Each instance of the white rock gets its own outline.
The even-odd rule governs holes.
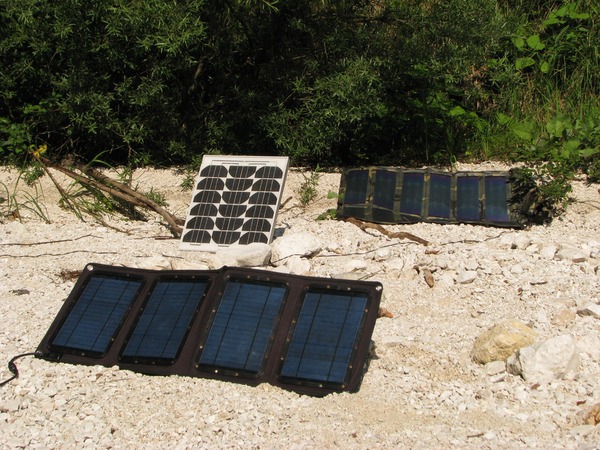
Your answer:
[[[379,261],[384,261],[388,259],[392,256],[391,250],[387,247],[383,248],[381,248],[376,251],[374,256],[374,260]]]
[[[578,347],[582,353],[588,354],[592,359],[597,361],[600,360],[600,335],[596,333],[591,333],[577,338],[577,343]]]
[[[590,255],[590,253],[580,249],[568,246],[563,246],[556,254],[556,258],[560,260],[566,260],[571,261],[575,263],[580,263],[585,261]]]
[[[259,267],[267,265],[271,257],[271,248],[268,244],[262,243],[251,243],[247,245],[238,245],[227,247],[219,248],[215,254],[216,257],[219,258],[224,266],[241,267]]]
[[[555,379],[567,378],[571,378],[578,372],[580,363],[577,345],[574,339],[568,335],[561,335],[533,345],[526,347],[520,349],[508,358],[507,363],[507,371],[513,374],[522,376],[524,380],[537,383],[549,382]]]
[[[554,244],[543,244],[541,248],[540,249],[539,254],[543,257],[548,259],[552,259],[555,257],[556,253],[558,250],[558,246]]]
[[[459,272],[456,279],[457,283],[462,284],[468,284],[473,282],[477,277],[477,271],[465,270],[460,272]]]
[[[148,269],[153,270],[168,270],[172,268],[171,263],[167,258],[159,256],[153,256],[155,257],[150,257],[143,259],[139,265],[140,268]]]
[[[506,371],[506,365],[505,361],[500,361],[496,360],[498,361],[492,361],[486,364],[485,363],[485,368],[486,374],[490,376],[497,375]]]
[[[531,245],[531,239],[527,236],[520,234],[519,233],[514,239],[511,245],[511,248],[515,249],[524,250]]]
[[[595,318],[600,318],[600,304],[590,303],[585,306],[577,311],[577,314],[581,316],[591,316]]]
[[[361,260],[351,260],[343,266],[344,271],[347,272],[359,271],[363,270],[367,268],[367,264],[365,261]]]
[[[310,261],[305,258],[300,257],[295,255],[290,257],[286,260],[285,265],[290,271],[290,273],[300,275],[308,273],[311,269],[311,265]]]
[[[308,232],[302,232],[292,233],[288,232],[274,241],[272,245],[272,264],[279,265],[283,264],[286,259],[293,255],[306,257],[315,255],[321,251],[322,247],[322,241],[315,235]]]

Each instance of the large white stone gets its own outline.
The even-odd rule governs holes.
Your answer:
[[[253,243],[246,245],[239,245],[221,248],[217,251],[215,255],[221,262],[223,266],[238,267],[259,267],[267,265],[270,259],[272,250],[268,244],[262,243]]]
[[[569,335],[561,335],[533,345],[521,348],[507,359],[507,371],[515,375],[521,375],[524,380],[531,382],[545,383],[557,379],[571,379],[579,370],[580,363],[578,347],[574,339]]]
[[[272,245],[272,260],[273,264],[278,265],[284,264],[286,259],[294,255],[301,257],[307,257],[312,256],[320,252],[323,246],[323,244],[317,236],[308,232],[301,232],[295,233],[287,231],[288,232],[274,241]]]

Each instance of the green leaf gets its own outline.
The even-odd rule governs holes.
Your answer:
[[[562,120],[562,117],[557,116],[552,119],[546,124],[546,129],[549,134],[554,137],[558,138],[562,137],[564,131],[567,127],[568,123]]]
[[[558,24],[562,24],[566,22],[563,20],[558,19],[553,13],[548,19],[542,22],[542,23],[544,27],[553,25]]]
[[[512,39],[513,44],[520,50],[524,48],[525,43],[524,39],[520,37],[516,37]]]
[[[466,114],[466,110],[460,106],[454,106],[448,113],[448,114],[450,117],[454,117]]]
[[[580,145],[581,145],[581,141],[578,139],[570,139],[563,144],[563,149],[566,154],[569,155],[577,150]]]
[[[496,115],[499,124],[502,125],[506,125],[512,122],[513,120],[512,118],[506,115],[501,113],[497,113],[497,117]]]
[[[518,137],[524,140],[531,142],[533,139],[533,133],[535,128],[535,124],[531,122],[518,122],[511,125],[510,127],[513,133]]]
[[[541,41],[539,35],[533,35],[528,38],[527,39],[527,45],[534,50],[538,51],[542,50],[546,47],[545,46]]]
[[[584,148],[579,151],[580,157],[585,158],[593,156],[597,154],[600,154],[600,148]]]
[[[550,70],[550,66],[548,62],[544,61],[540,63],[540,71],[545,74],[549,72]]]
[[[532,66],[535,65],[535,61],[533,58],[529,57],[524,57],[526,58],[518,58],[515,63],[515,66],[517,70],[521,70]]]

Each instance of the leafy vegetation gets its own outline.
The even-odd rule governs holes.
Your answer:
[[[188,0],[182,2],[105,0],[90,3],[83,0],[0,0],[0,161],[27,168],[32,162],[31,149],[46,145],[49,159],[74,164],[142,166],[182,164],[197,167],[203,154],[273,154],[290,156],[293,164],[326,167],[372,164],[408,165],[421,164],[452,165],[456,160],[492,158],[527,162],[554,202],[563,203],[575,171],[584,171],[592,182],[600,179],[600,136],[598,3],[594,0],[561,1],[425,0],[349,1],[251,0],[220,2]],[[43,172],[30,171],[33,180]]]

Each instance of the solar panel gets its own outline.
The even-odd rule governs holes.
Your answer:
[[[245,245],[255,242],[268,243],[272,240],[278,207],[285,182],[288,163],[288,157],[263,157],[225,156],[205,155],[203,159],[197,178],[180,243],[180,249],[185,250],[215,251],[220,247],[234,245]]]
[[[128,278],[117,276],[93,275],[89,279],[82,291],[77,302],[69,313],[53,338],[50,345],[51,350],[80,354],[92,357],[100,357],[106,354],[113,340],[123,323],[125,317],[143,283],[139,278]]]
[[[208,285],[208,279],[201,278],[196,280],[162,279],[156,283],[134,326],[121,355],[121,361],[139,363],[164,364],[172,364],[179,354],[191,323],[198,311],[206,289]]]
[[[527,178],[521,177],[518,168],[507,172],[461,172],[451,173],[430,169],[415,169],[407,170],[399,168],[370,167],[372,168],[350,169],[342,174],[337,213],[337,218],[353,217],[373,222],[394,224],[427,221],[441,223],[475,223],[498,226],[521,228],[533,218],[530,214],[526,215],[532,201],[526,193],[535,188],[530,181],[525,181],[526,185],[515,188]]]
[[[265,283],[230,280],[227,284],[218,305],[199,359],[199,369],[213,371],[228,370],[253,376],[259,374],[265,361],[266,353],[272,340],[272,336],[277,325],[286,291],[286,286],[278,283]]]
[[[280,375],[281,381],[288,383],[303,383],[341,387],[347,382],[351,369],[352,357],[357,348],[357,339],[366,315],[368,298],[366,294],[327,291],[311,289],[306,294],[285,356]]]
[[[358,390],[365,368],[370,340],[374,327],[382,291],[381,283],[292,275],[245,268],[224,268],[214,271],[158,271],[88,264],[38,347],[38,356],[50,361],[120,367],[138,372],[159,375],[173,374],[241,382],[253,385],[265,382],[301,393],[320,395],[335,392]]]

